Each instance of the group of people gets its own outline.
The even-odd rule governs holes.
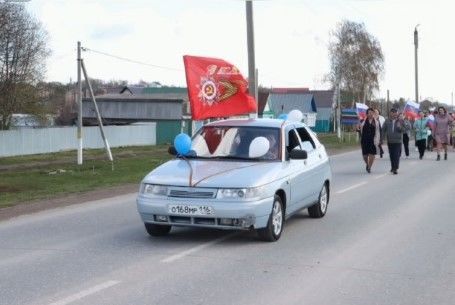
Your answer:
[[[364,161],[366,165],[366,171],[370,173],[376,156],[379,152],[381,159],[384,152],[382,148],[383,141],[387,143],[391,165],[390,173],[398,174],[399,164],[402,151],[402,146],[404,145],[406,158],[409,156],[409,141],[412,131],[415,135],[416,145],[419,152],[419,159],[422,160],[427,147],[428,135],[430,133],[436,142],[437,156],[436,161],[441,161],[441,152],[444,151],[444,160],[447,160],[447,148],[451,141],[451,134],[454,118],[441,106],[431,120],[426,112],[418,111],[418,118],[412,122],[395,108],[392,108],[387,119],[381,116],[378,109],[369,108],[366,113],[366,118],[358,125],[358,131],[360,132],[362,153]]]

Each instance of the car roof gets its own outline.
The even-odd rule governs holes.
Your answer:
[[[284,127],[289,125],[293,125],[297,127],[305,126],[306,125],[300,122],[288,121],[284,121],[280,119],[260,118],[254,119],[231,119],[215,121],[205,125],[206,126],[229,126],[244,127],[242,126],[251,127],[260,127],[279,128],[282,126]]]

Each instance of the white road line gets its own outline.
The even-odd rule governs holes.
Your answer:
[[[49,304],[50,305],[65,305],[81,299],[85,297],[98,292],[104,289],[111,287],[120,283],[119,281],[115,281],[111,280],[113,281],[108,281],[104,283],[94,286],[93,287],[70,296],[56,302]]]
[[[184,251],[178,254],[173,255],[168,257],[161,260],[162,263],[169,263],[177,260],[203,249],[230,238],[239,233],[233,233],[214,240],[200,245]]]
[[[349,187],[341,190],[335,193],[340,194],[341,194],[356,188],[366,184],[368,182],[362,182],[357,184],[356,184]]]
[[[374,178],[375,179],[379,179],[386,176],[388,174],[383,174],[381,175],[380,175]]]

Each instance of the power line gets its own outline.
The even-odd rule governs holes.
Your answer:
[[[100,51],[92,49],[85,47],[81,47],[81,50],[87,52],[87,51],[95,53],[109,57],[128,62],[140,65],[156,68],[174,71],[182,72],[185,70],[175,68],[157,65],[139,61],[120,56],[115,55]],[[291,81],[281,80],[280,82],[288,85],[297,86],[305,86],[301,83]],[[269,74],[261,74],[270,78],[275,78]]]
[[[84,51],[88,51],[102,55],[110,57],[132,63],[150,67],[168,70],[170,70],[182,72],[184,70],[175,68],[157,65],[143,62],[123,57],[111,54],[105,52],[99,51],[84,47],[80,48]]]

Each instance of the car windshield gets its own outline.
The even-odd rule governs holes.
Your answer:
[[[279,137],[280,133],[278,128],[253,127],[237,126],[204,126],[194,137],[192,141],[192,147],[195,157],[210,158],[217,158],[247,160],[280,160]],[[259,156],[254,152],[259,150],[266,150]],[[269,148],[266,151],[267,143]],[[258,148],[258,142],[261,147]]]

